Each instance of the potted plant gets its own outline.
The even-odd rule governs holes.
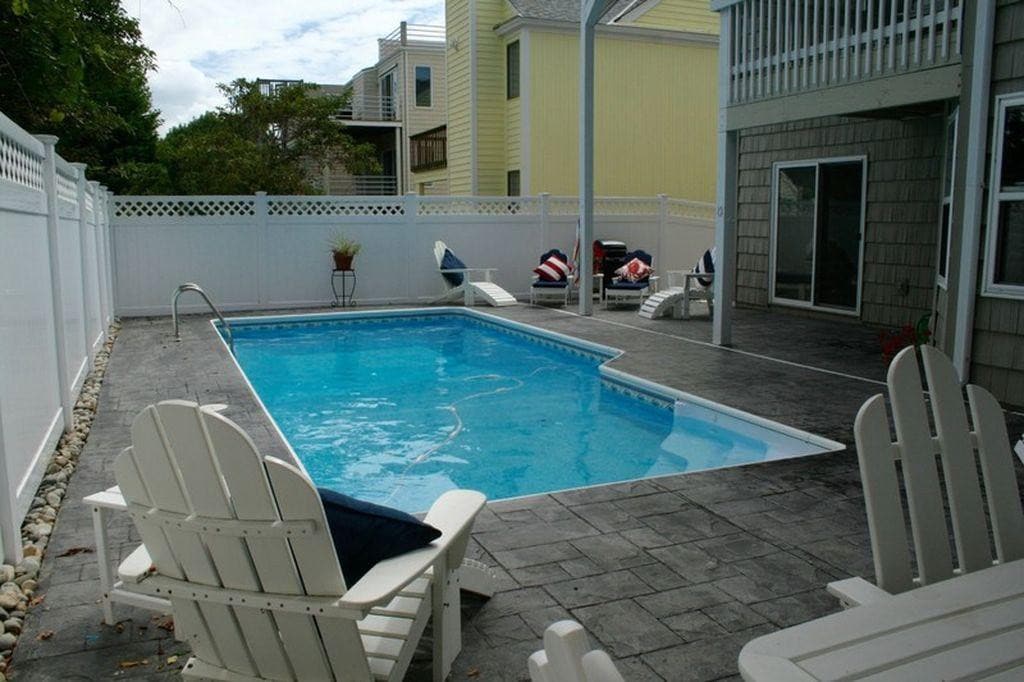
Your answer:
[[[340,270],[352,270],[352,264],[353,258],[361,251],[361,244],[347,237],[340,233],[333,235],[330,241],[330,245],[334,260],[335,269]]]
[[[930,314],[925,314],[914,324],[908,323],[895,330],[889,331],[882,331],[879,336],[883,359],[887,366],[902,349],[908,346],[920,346],[928,343],[931,336],[929,325]]]

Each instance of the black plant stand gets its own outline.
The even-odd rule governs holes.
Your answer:
[[[332,274],[331,284],[334,297],[332,307],[340,306],[345,307],[353,305],[353,298],[356,286],[356,274],[354,269],[333,269]],[[341,280],[341,292],[340,297],[337,285],[337,281],[339,277]]]

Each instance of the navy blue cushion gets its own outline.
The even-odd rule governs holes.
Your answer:
[[[608,284],[607,289],[630,290],[641,290],[649,286],[649,281],[646,277],[645,279],[637,282],[630,282],[624,280]]]
[[[564,280],[555,282],[549,281],[539,280],[535,280],[532,285],[535,288],[562,288],[566,287],[568,283]]]
[[[446,248],[441,263],[440,270],[453,269],[462,269],[467,267],[451,250]],[[462,284],[464,280],[464,273],[442,273],[443,277],[454,286],[458,286]]]
[[[329,528],[346,584],[350,588],[378,562],[426,546],[442,535],[441,531],[401,511],[363,501],[323,488],[318,488]]]

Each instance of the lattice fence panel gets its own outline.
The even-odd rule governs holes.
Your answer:
[[[576,216],[579,212],[579,200],[575,197],[550,197],[548,204],[548,211],[549,215],[567,215]]]
[[[540,215],[540,200],[534,197],[504,197],[496,198],[474,197],[425,197],[420,199],[419,207],[417,215],[426,216],[495,216],[518,215]]]
[[[36,190],[43,190],[43,177],[42,173],[43,161],[42,157],[34,153],[0,131],[0,179],[1,179]]]
[[[710,203],[686,201],[686,200],[669,199],[667,203],[667,215],[673,217],[690,218],[704,220],[714,220],[715,216],[715,205]]]
[[[336,217],[353,216],[384,217],[405,215],[402,200],[356,200],[341,198],[276,198],[268,200],[268,214],[272,216],[319,216]]]
[[[77,205],[78,199],[77,184],[75,180],[58,170],[56,178],[57,184],[57,192],[59,198],[66,201]]]
[[[250,198],[207,198],[203,199],[181,198],[139,199],[131,198],[115,198],[114,217],[127,218],[172,217],[218,217],[251,216],[255,215],[254,200]]]
[[[651,199],[645,198],[634,198],[611,197],[607,198],[595,198],[594,212],[598,215],[614,215],[618,216],[631,215],[658,215],[660,211],[659,201],[655,198]]]

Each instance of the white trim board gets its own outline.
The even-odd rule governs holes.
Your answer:
[[[992,129],[992,148],[990,171],[988,186],[989,190],[982,285],[980,295],[984,297],[1024,300],[1024,284],[1002,284],[994,282],[999,212],[1001,202],[1012,201],[1024,201],[1024,189],[1003,192],[1000,185],[1000,179],[1004,150],[1003,140],[1005,129],[1006,111],[1012,107],[1024,107],[1024,91],[996,96],[994,103],[995,113]]]

